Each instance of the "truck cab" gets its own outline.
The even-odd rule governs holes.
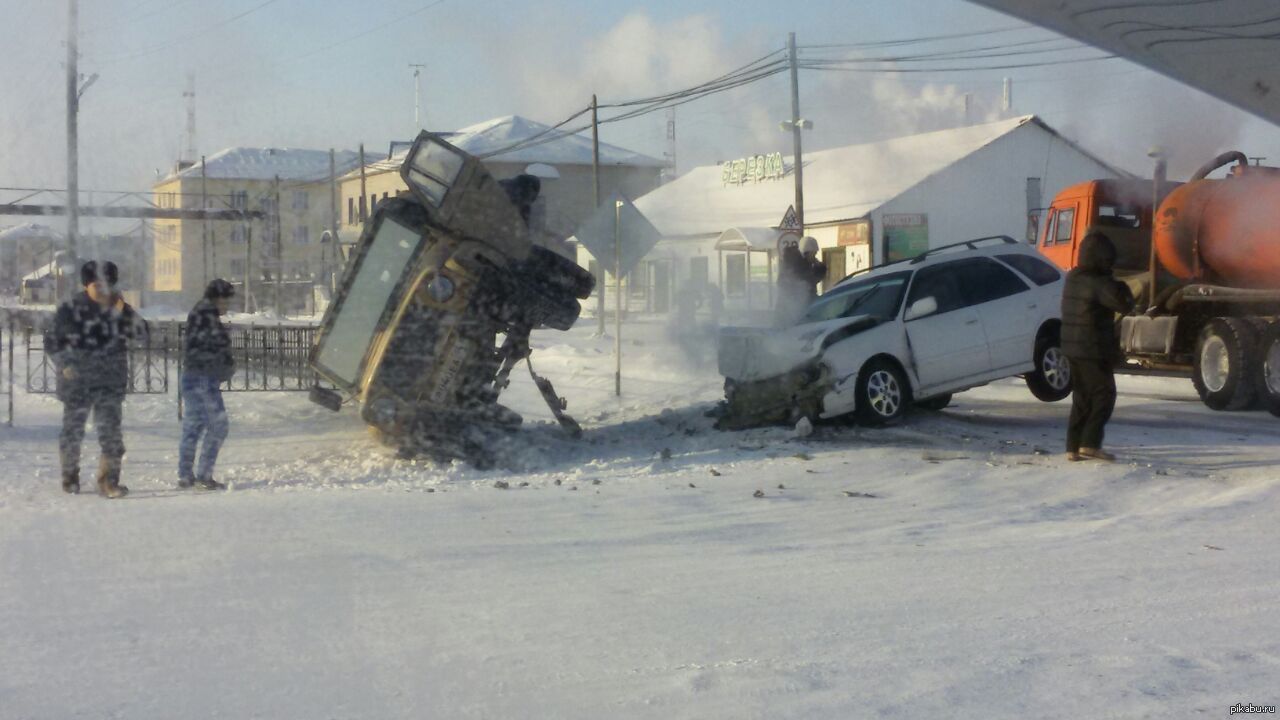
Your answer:
[[[1100,179],[1080,183],[1066,188],[1057,195],[1048,209],[1038,242],[1040,252],[1063,270],[1070,270],[1076,266],[1081,240],[1090,232],[1101,231],[1111,238],[1117,250],[1116,270],[1121,276],[1147,272],[1149,268],[1152,237],[1153,194],[1151,181],[1136,179]],[[1161,196],[1179,184],[1166,183]]]

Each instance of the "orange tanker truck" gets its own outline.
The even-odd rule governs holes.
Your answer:
[[[1242,153],[1230,151],[1203,166],[1185,184],[1165,181],[1163,161],[1158,162],[1154,180],[1094,180],[1066,188],[1052,201],[1038,242],[1040,252],[1065,270],[1075,266],[1080,242],[1087,233],[1097,230],[1109,236],[1117,248],[1116,275],[1129,284],[1139,302],[1133,314],[1119,319],[1123,372],[1190,376],[1204,404],[1218,411],[1265,407],[1280,417],[1280,221],[1280,169],[1250,165]],[[1210,172],[1234,163],[1224,179],[1207,179]]]

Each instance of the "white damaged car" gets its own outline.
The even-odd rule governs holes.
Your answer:
[[[726,379],[726,401],[718,427],[732,429],[854,414],[861,422],[876,425],[896,420],[911,404],[935,410],[945,407],[955,393],[1007,377],[1022,375],[1034,397],[1047,402],[1062,400],[1072,391],[1069,367],[1059,343],[1062,273],[1032,249],[1004,235],[941,247],[913,259],[887,264],[847,278],[814,301],[796,327],[779,329],[727,327],[721,330],[718,350],[719,370]]]

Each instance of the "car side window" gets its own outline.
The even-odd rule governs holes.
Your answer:
[[[961,263],[957,273],[970,305],[991,302],[1029,290],[1029,286],[1011,270],[988,258],[974,258]]]
[[[950,262],[922,269],[917,273],[912,285],[907,307],[915,302],[926,297],[934,297],[938,308],[935,314],[942,314],[963,308],[967,304],[956,271],[961,262]]]
[[[1040,286],[1051,284],[1061,278],[1060,272],[1049,263],[1030,255],[1022,254],[1003,254],[997,256],[999,260],[1010,266]]]

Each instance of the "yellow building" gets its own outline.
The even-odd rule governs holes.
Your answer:
[[[446,140],[470,154],[485,157],[485,165],[496,178],[505,179],[524,173],[539,176],[542,184],[540,197],[533,209],[531,225],[542,233],[544,244],[553,247],[570,236],[595,207],[592,172],[592,144],[590,138],[561,133],[545,125],[517,116],[506,116],[473,125],[451,133],[442,133]],[[402,143],[393,145],[389,154],[365,165],[363,194],[361,190],[361,173],[358,167],[340,178],[340,238],[345,244],[357,241],[365,218],[380,201],[408,190],[398,174],[409,145]],[[658,186],[663,161],[605,143],[600,143],[601,174],[600,179],[602,202],[616,191],[630,198],[638,198]],[[488,155],[536,135],[538,142],[505,153]]]
[[[330,152],[321,150],[236,147],[221,151],[194,165],[182,167],[153,186],[154,203],[161,208],[199,209],[203,198],[206,208],[261,211],[264,218],[244,221],[154,220],[150,302],[185,308],[199,298],[209,280],[223,277],[237,286],[239,303],[251,310],[277,307],[287,315],[308,311],[314,286],[336,263],[336,246],[321,242],[323,232],[333,227],[337,205],[330,178]],[[347,172],[356,162],[356,153],[345,151],[334,153],[335,176]]]

